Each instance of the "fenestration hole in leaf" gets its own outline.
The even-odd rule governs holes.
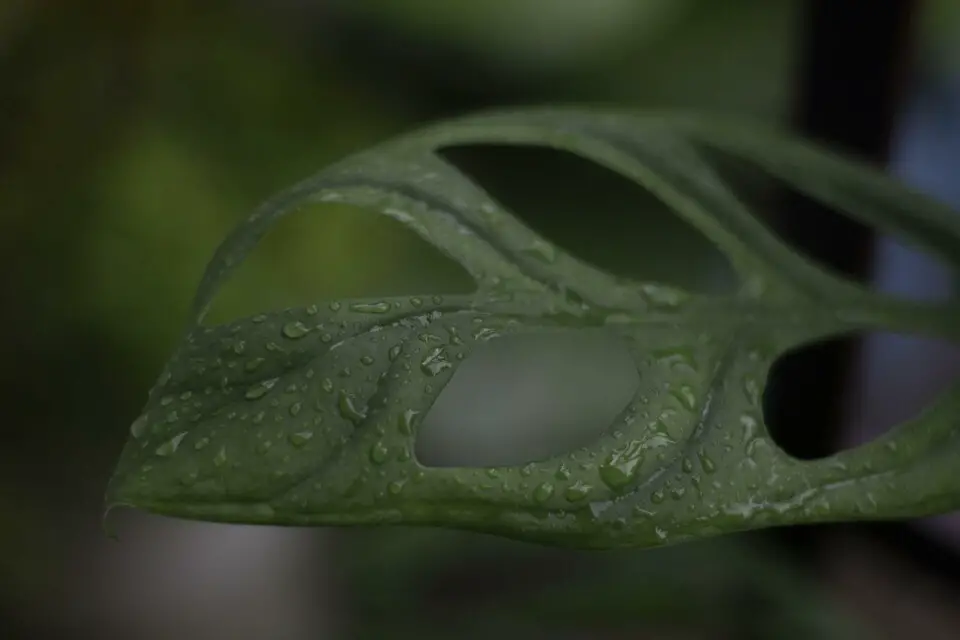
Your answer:
[[[634,362],[620,341],[615,337],[599,333],[559,332],[555,334],[535,334],[494,339],[480,347],[461,365],[435,402],[420,427],[415,450],[421,464],[438,467],[483,467],[522,464],[569,452],[593,442],[609,427],[637,390],[639,379]]]
[[[736,290],[737,278],[728,260],[706,237],[671,210],[647,190],[603,166],[569,152],[533,147],[498,145],[443,147],[441,155],[469,176],[537,233],[583,261],[611,273],[640,281],[662,283],[700,292],[722,293]]]
[[[787,353],[773,364],[763,398],[764,417],[773,438],[787,453],[801,459],[817,459],[866,443],[885,433],[893,427],[918,416],[960,377],[960,345],[925,337],[884,332],[866,332],[858,334],[814,343]]]
[[[398,221],[375,212],[347,205],[326,203],[305,205],[298,210],[280,219],[240,265],[218,294],[204,324],[216,324],[267,311],[312,304],[322,300],[400,295],[471,293],[476,285],[463,268]]]
[[[717,172],[768,229],[792,249],[827,271],[877,291],[912,300],[946,300],[954,295],[958,272],[948,264],[906,241],[883,232],[837,209],[823,205],[749,163],[721,152],[706,148],[701,151]]]

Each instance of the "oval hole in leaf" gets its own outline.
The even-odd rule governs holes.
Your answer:
[[[733,292],[738,281],[728,260],[709,240],[645,189],[613,171],[569,152],[531,147],[495,145],[445,147],[439,153],[477,182],[533,230],[578,258],[608,272],[641,281],[662,283],[701,292]]]
[[[960,345],[925,337],[884,332],[866,332],[859,334],[813,343],[788,353],[773,364],[763,399],[765,420],[775,441],[789,454],[802,459],[817,459],[869,442],[895,426],[916,417],[960,376]]]
[[[400,222],[374,212],[347,205],[333,204],[308,204],[280,219],[261,240],[218,293],[204,324],[216,324],[266,311],[306,305],[332,299],[427,294],[452,294],[473,292],[475,284],[467,272]]]
[[[947,300],[954,294],[958,274],[951,266],[904,239],[880,231],[843,212],[821,204],[797,190],[744,161],[711,149],[702,149],[703,154],[741,200],[757,214],[766,227],[792,249],[827,271],[877,291],[912,300]]]
[[[481,467],[522,464],[569,452],[593,442],[613,423],[617,415],[629,402],[640,383],[635,364],[622,343],[615,337],[603,333],[561,332],[555,334],[512,336],[492,340],[478,348],[459,368],[433,405],[420,427],[416,444],[416,456],[423,465],[440,467],[455,466]]]

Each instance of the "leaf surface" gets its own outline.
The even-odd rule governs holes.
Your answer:
[[[199,287],[190,325],[137,418],[108,490],[107,505],[125,504],[168,515],[218,521],[291,525],[419,524],[479,530],[547,543],[586,547],[648,547],[746,529],[823,521],[912,517],[960,509],[960,388],[954,387],[922,415],[872,443],[819,461],[791,459],[773,443],[763,422],[761,401],[767,374],[776,358],[811,341],[860,330],[914,332],[960,342],[960,304],[908,302],[879,295],[830,273],[790,250],[714,171],[704,150],[718,150],[747,161],[809,195],[956,264],[960,259],[960,216],[867,167],[776,133],[729,122],[680,116],[563,109],[487,113],[442,123],[345,159],[265,203],[219,247]],[[634,361],[641,382],[632,399],[601,437],[583,449],[520,466],[479,469],[424,467],[413,455],[418,425],[461,362],[486,340],[533,332],[603,332],[619,339]],[[729,296],[698,295],[651,283],[630,282],[599,271],[538,236],[436,153],[445,146],[494,143],[550,146],[587,157],[644,186],[724,251],[741,279],[741,289]],[[394,217],[464,266],[478,283],[474,294],[338,301],[271,312],[216,327],[203,326],[203,317],[223,282],[277,220],[307,202],[342,202]]]

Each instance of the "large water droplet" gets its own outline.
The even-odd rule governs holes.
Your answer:
[[[349,308],[353,311],[363,313],[368,313],[381,314],[386,313],[390,310],[390,306],[388,302],[374,302],[370,303],[357,303],[351,304]]]
[[[368,366],[373,365],[375,361],[373,357],[369,355],[363,355],[365,356],[361,356],[360,361],[362,365]]]
[[[250,372],[254,371],[262,365],[265,361],[265,359],[261,357],[254,357],[248,361],[245,365],[246,371]]]
[[[590,485],[586,484],[579,480],[565,490],[564,496],[568,501],[573,502],[581,500],[587,497],[592,488]]]
[[[604,483],[613,489],[618,489],[628,484],[633,478],[636,471],[643,460],[643,444],[637,441],[632,441],[624,447],[615,450],[599,468],[599,474]]]
[[[166,442],[160,445],[156,450],[156,454],[160,456],[169,456],[176,452],[181,442],[187,434],[187,432],[181,432]]]
[[[149,417],[145,414],[140,416],[131,424],[130,429],[131,436],[136,439],[142,438],[147,428]]]
[[[397,495],[401,494],[405,485],[406,481],[404,480],[397,480],[389,483],[387,488],[388,492],[392,495]]]
[[[257,383],[248,388],[244,397],[249,400],[255,400],[263,397],[275,386],[278,381],[278,378],[274,378],[266,380]]]
[[[543,482],[534,489],[533,496],[534,501],[541,503],[545,502],[553,496],[554,492],[554,486],[548,482]]]
[[[382,464],[389,458],[389,450],[383,443],[378,441],[371,446],[369,453],[370,460],[375,464]]]
[[[333,381],[329,378],[324,378],[321,383],[321,387],[324,391],[328,393],[332,393],[334,388]]]
[[[398,428],[401,434],[406,435],[412,435],[414,430],[416,416],[421,412],[411,409],[407,409],[398,417]]]
[[[312,330],[308,326],[299,321],[293,321],[295,322],[290,322],[284,325],[282,329],[282,334],[289,339],[299,339],[307,335]]]
[[[312,439],[313,435],[313,431],[301,431],[292,434],[287,438],[291,445],[297,448],[301,448],[307,444]]]
[[[421,368],[423,372],[430,376],[435,376],[452,367],[452,365],[447,358],[444,347],[436,347],[421,363]]]
[[[213,463],[216,467],[220,467],[224,465],[227,461],[227,454],[225,445],[221,447],[215,455],[213,459]]]
[[[200,437],[194,445],[195,450],[201,450],[209,444],[210,440],[206,437]]]
[[[289,411],[290,415],[295,417],[299,414],[302,408],[302,402],[295,402],[289,406]]]
[[[699,449],[698,455],[701,465],[705,473],[711,474],[716,471],[716,464],[704,449]]]
[[[339,411],[342,417],[352,422],[355,426],[360,424],[366,417],[366,410],[358,408],[355,404],[353,397],[342,390],[339,397],[338,406]]]

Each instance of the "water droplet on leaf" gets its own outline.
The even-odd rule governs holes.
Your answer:
[[[354,404],[354,398],[345,391],[341,391],[339,396],[338,407],[340,413],[342,417],[352,422],[355,426],[360,424],[366,417],[366,409],[361,410]]]
[[[257,383],[248,388],[244,397],[249,400],[255,400],[263,397],[275,386],[278,381],[278,378],[274,378],[266,380]]]
[[[536,502],[541,503],[545,502],[553,496],[554,492],[554,486],[548,482],[543,482],[534,489],[533,498]]]
[[[398,418],[398,428],[401,434],[406,435],[412,435],[414,430],[416,416],[421,412],[411,409],[406,409]]]
[[[573,502],[581,500],[587,497],[592,488],[591,486],[578,480],[565,491],[564,496],[568,501]]]
[[[389,458],[389,451],[383,443],[378,441],[371,446],[369,453],[370,460],[375,464],[382,464]]]
[[[138,439],[144,435],[148,424],[148,416],[145,414],[140,416],[131,424],[130,429],[131,436],[136,439]]]
[[[633,441],[611,453],[607,459],[599,468],[599,474],[603,482],[613,489],[618,489],[630,483],[636,471],[643,460],[643,451],[642,444],[637,441]]]
[[[355,303],[350,305],[350,310],[361,313],[367,313],[380,314],[387,313],[390,309],[389,303],[385,302],[373,302],[369,303]]]
[[[716,465],[714,461],[709,456],[704,449],[700,449],[698,456],[702,467],[705,473],[711,474],[716,471]]]
[[[285,337],[291,339],[299,339],[307,335],[311,329],[301,322],[296,321],[285,324],[282,329],[282,332]]]
[[[430,376],[435,376],[448,369],[453,366],[447,358],[444,347],[436,347],[421,363],[421,368],[423,372]]]
[[[166,442],[159,446],[156,450],[156,454],[160,456],[169,456],[176,452],[181,442],[187,434],[187,432],[181,432]]]
[[[312,439],[313,435],[313,431],[301,431],[292,434],[287,438],[291,445],[297,448],[301,448],[307,444]]]

